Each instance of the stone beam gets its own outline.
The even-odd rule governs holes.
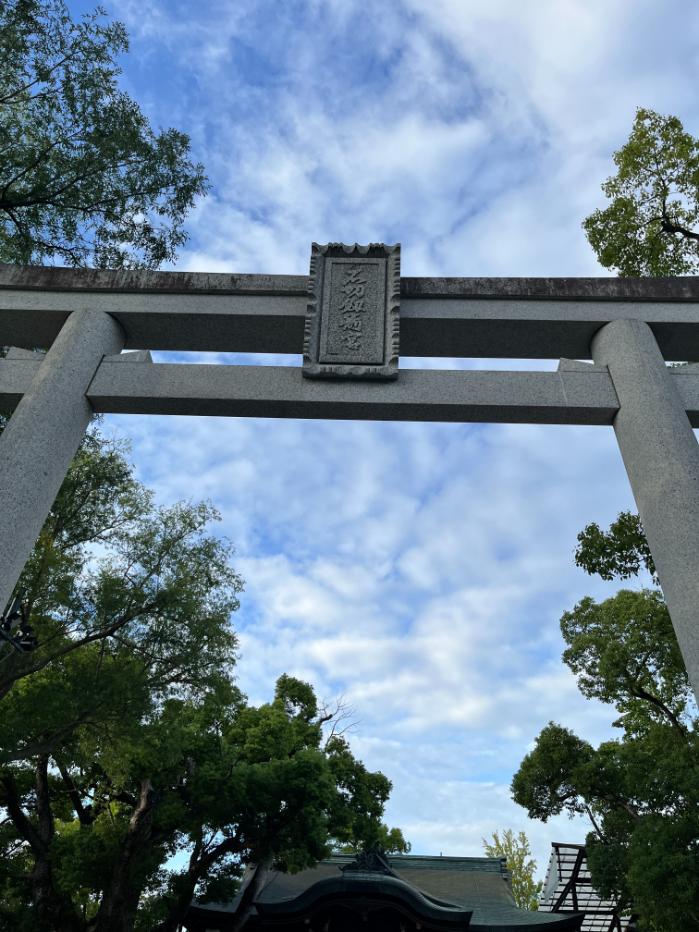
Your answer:
[[[160,272],[117,272],[39,268],[0,269],[0,343],[29,347],[49,347],[71,310],[98,310],[112,314],[125,331],[127,348],[190,351],[215,351],[301,354],[307,298],[307,277]],[[401,356],[524,358],[589,358],[591,340],[600,328],[615,319],[636,319],[648,323],[665,358],[699,362],[699,278],[651,279],[432,279],[402,278],[401,283]]]
[[[125,294],[38,292],[0,290],[0,343],[29,347],[49,347],[72,310],[98,310],[114,316],[126,334],[126,348],[163,350],[301,354],[307,299],[304,295]],[[594,302],[519,299],[431,298],[401,297],[401,356],[521,358],[588,358],[590,342],[601,327],[617,318],[644,320],[649,324],[666,359],[699,361],[699,305],[666,302],[639,304],[603,301]]]
[[[99,413],[125,413],[459,422],[484,422],[611,425],[619,405],[607,370],[581,364],[564,366],[559,372],[534,372],[402,370],[398,381],[383,383],[345,381],[321,382],[304,379],[300,367],[148,364],[124,356],[102,361],[85,394],[93,410]],[[40,357],[0,359],[0,407],[10,411],[29,390],[41,364]],[[690,420],[699,427],[699,374],[671,374],[687,404]]]
[[[43,291],[208,294],[307,294],[308,276],[302,275],[244,274],[134,270],[77,269],[43,266],[17,266],[0,263],[0,288],[36,290]],[[606,276],[581,278],[547,277],[402,277],[401,285],[403,297],[443,297],[541,299],[648,302],[669,301],[697,303],[699,299],[699,275],[661,278],[633,277],[621,278]]]

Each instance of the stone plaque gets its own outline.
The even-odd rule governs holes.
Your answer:
[[[335,244],[320,245],[313,243],[311,256],[308,307],[305,328],[303,374],[312,378],[340,378],[395,379],[398,374],[400,276],[400,245],[371,244],[367,246]]]

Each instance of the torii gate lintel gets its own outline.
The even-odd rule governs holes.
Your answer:
[[[117,356],[125,348],[300,353],[307,324],[308,280],[301,276],[236,276],[5,267],[0,270],[0,345],[49,348],[45,356],[17,352],[0,361],[0,408],[14,412],[0,439],[0,609],[7,604],[90,418],[95,412],[613,425],[695,694],[699,696],[699,449],[692,427],[699,427],[699,366],[668,370],[665,359],[699,361],[699,279],[399,279],[401,341],[403,355],[561,359],[558,372],[401,370],[398,379],[385,361],[386,382],[303,378],[300,366],[222,366],[152,363],[146,352]],[[339,359],[334,376],[353,361],[364,310],[360,278],[345,272],[336,297],[327,298],[336,323],[316,322],[316,344]],[[345,247],[338,262],[361,262],[353,247]],[[343,339],[347,360],[331,344]],[[369,255],[374,264],[382,258],[378,245]],[[395,275],[396,254],[385,256]],[[394,332],[387,318],[386,339]]]

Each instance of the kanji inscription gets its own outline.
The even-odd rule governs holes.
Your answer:
[[[306,324],[303,374],[308,377],[329,378],[393,378],[397,377],[400,279],[399,247],[374,244],[367,246],[331,244],[324,247],[313,243],[309,287],[309,303]]]

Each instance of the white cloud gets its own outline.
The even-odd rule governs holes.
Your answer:
[[[376,424],[170,418],[117,418],[119,429],[133,437],[137,469],[163,500],[208,496],[218,505],[247,583],[236,622],[241,634],[240,682],[256,702],[268,698],[276,675],[287,671],[311,680],[326,699],[344,692],[361,721],[352,743],[369,766],[383,769],[395,782],[388,818],[403,827],[419,853],[477,854],[481,837],[500,827],[526,828],[541,863],[551,840],[581,840],[586,829],[561,819],[549,825],[530,824],[508,797],[509,778],[541,727],[552,717],[595,742],[607,736],[613,711],[582,699],[560,658],[559,616],[584,594],[610,591],[572,566],[576,532],[590,519],[603,524],[632,502],[611,431],[601,428]],[[127,85],[156,121],[186,127],[215,187],[194,213],[182,269],[305,273],[311,240],[402,241],[405,275],[601,275],[579,225],[600,200],[599,188],[640,104],[681,115],[690,130],[699,130],[696,96],[698,11],[674,0],[660,6],[647,0],[547,0],[526,4],[512,0],[402,0],[391,5],[322,0],[286,4],[221,0],[207,5],[127,1],[118,8],[134,37],[134,56],[125,62]],[[493,361],[427,360],[422,365],[490,367]],[[551,367],[529,361],[505,361],[498,368]]]

